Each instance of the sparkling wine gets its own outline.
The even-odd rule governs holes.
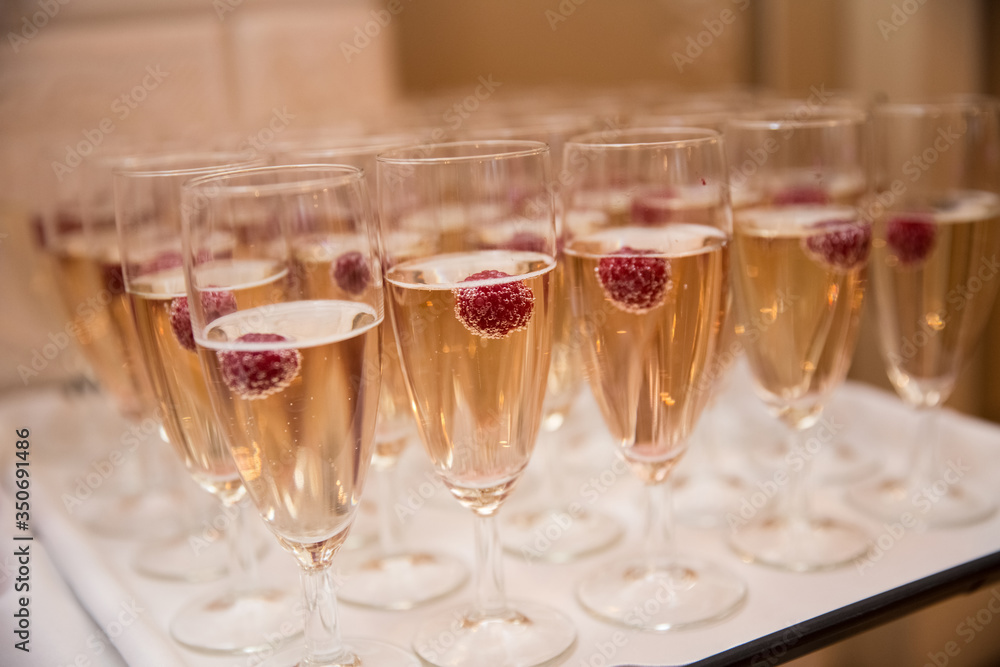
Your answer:
[[[655,228],[631,226],[610,229],[574,239],[565,249],[572,287],[573,305],[585,344],[584,357],[591,386],[606,422],[636,474],[645,482],[662,481],[679,458],[708,398],[696,389],[715,354],[728,308],[728,244],[725,234],[712,226],[677,223]]]
[[[365,303],[331,300],[310,300],[271,304],[232,313],[211,322],[197,338],[216,415],[232,449],[233,458],[245,486],[266,524],[289,550],[299,555],[332,554],[344,541],[360,500],[371,451],[379,393],[380,314]],[[239,340],[247,334],[275,334],[285,339],[262,342]],[[232,366],[246,370],[242,376]]]
[[[823,400],[845,377],[853,351],[866,281],[865,262],[871,234],[864,225],[852,223],[856,218],[853,207],[822,205],[793,205],[773,208],[765,207],[736,211],[734,223],[734,281],[739,307],[737,330],[753,372],[762,400],[792,425],[818,414]],[[855,256],[843,266],[837,264],[837,248],[824,246],[824,239],[842,233]]]
[[[356,236],[344,234],[313,234],[298,239],[293,250],[292,272],[303,297],[310,299],[357,300],[364,296],[366,286],[351,280],[350,263],[352,255],[364,247],[363,241]],[[394,333],[389,322],[384,320],[382,324],[383,345],[381,362],[382,374],[378,421],[376,429],[373,465],[379,468],[391,467],[398,460],[412,431],[413,420],[408,397],[399,362]]]
[[[533,252],[507,251],[481,251],[441,255],[399,264],[387,273],[388,304],[396,330],[405,378],[414,399],[418,430],[435,467],[458,500],[475,511],[489,514],[508,495],[530,458],[540,420],[549,362],[548,344],[551,324],[550,279],[555,264],[549,256]],[[522,307],[529,291],[532,299],[530,317],[516,321],[520,327],[507,331],[510,320],[497,323],[496,339],[481,335],[462,321],[459,308],[471,288],[484,294],[516,294]],[[481,271],[499,271],[506,275],[462,282]]]
[[[872,264],[875,305],[881,347],[887,363],[889,378],[902,397],[914,405],[936,405],[948,397],[964,362],[983,332],[1000,285],[1000,196],[984,192],[960,192],[937,202],[927,213],[909,214],[890,213],[876,221]]]
[[[67,237],[54,253],[56,283],[65,307],[73,322],[71,331],[103,387],[113,398],[124,416],[132,420],[139,420],[153,412],[154,401],[135,330],[122,276],[116,236],[110,233],[87,237],[82,234]]]
[[[184,327],[190,327],[190,318],[187,313],[183,270],[179,267],[132,279],[129,290],[140,341],[152,383],[163,417],[163,426],[172,444],[195,481],[227,502],[236,502],[245,494],[227,444],[213,415],[203,370],[193,345]],[[286,273],[270,262],[244,261],[223,264],[214,269],[226,276],[225,283],[239,286],[215,295],[224,295],[230,309],[249,308],[268,302]]]

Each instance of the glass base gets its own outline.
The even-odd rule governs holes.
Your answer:
[[[848,493],[848,498],[852,504],[867,513],[883,521],[903,521],[904,525],[909,523],[934,528],[958,527],[978,523],[991,517],[997,510],[997,503],[991,494],[974,484],[964,481],[960,484],[950,485],[945,478],[922,487],[910,485],[906,480],[895,478],[882,478],[853,486]]]
[[[638,630],[662,632],[702,625],[725,619],[737,611],[746,600],[747,588],[742,579],[710,562],[684,557],[663,557],[657,558],[652,568],[644,557],[607,564],[579,584],[576,596],[586,610],[600,619]]]
[[[302,604],[298,596],[286,590],[275,588],[254,588],[237,591],[229,591],[196,600],[182,608],[171,621],[170,632],[173,638],[185,647],[202,653],[227,655],[255,653],[272,650],[302,633],[303,625]]]
[[[192,583],[201,583],[215,581],[228,575],[232,553],[225,539],[220,538],[210,542],[204,540],[202,535],[186,534],[148,544],[138,551],[133,560],[133,567],[139,573],[148,577],[169,581],[182,581]],[[256,536],[245,538],[255,540],[254,552],[257,559],[264,558],[269,547],[269,542]]]
[[[521,557],[530,563],[539,561],[557,563],[568,562],[604,550],[618,541],[624,533],[621,525],[611,517],[602,513],[582,509],[573,514],[568,507],[554,506],[544,510],[534,511],[514,511],[500,515],[502,545],[505,551]]]
[[[828,517],[812,518],[799,522],[792,522],[782,517],[766,517],[735,528],[730,538],[730,545],[744,561],[762,564],[798,572],[825,570],[850,564],[867,553],[869,548],[869,538],[858,526]]]
[[[278,651],[265,660],[259,663],[259,667],[420,667],[420,662],[413,654],[393,644],[364,638],[345,638],[344,645],[351,655],[341,660],[327,663],[306,662],[305,649],[302,642],[297,642]]]
[[[442,612],[430,617],[419,630],[413,644],[416,653],[424,662],[440,667],[528,667],[545,664],[560,657],[575,644],[576,630],[569,618],[557,610],[532,602],[516,601],[510,603],[508,612],[498,616],[482,617],[470,608]]]
[[[378,555],[351,564],[344,556],[340,570],[345,579],[338,587],[337,596],[343,602],[376,609],[395,610],[406,610],[441,598],[453,592],[463,585],[468,579],[468,570],[464,563],[452,556],[422,552]]]

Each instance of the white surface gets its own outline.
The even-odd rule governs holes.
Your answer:
[[[642,504],[639,485],[627,476],[613,473],[610,442],[589,396],[581,400],[564,434],[579,444],[565,468],[584,505],[614,514],[628,527],[624,540],[607,552],[565,565],[530,564],[512,556],[505,560],[509,597],[545,601],[570,615],[579,629],[578,641],[566,665],[622,664],[682,665],[794,625],[837,608],[1000,549],[1000,518],[995,516],[981,525],[944,531],[907,531],[867,568],[849,567],[824,573],[794,574],[742,563],[726,548],[726,528],[711,530],[678,527],[678,548],[706,556],[744,576],[750,589],[746,606],[730,619],[706,628],[656,635],[611,626],[588,616],[574,600],[574,583],[602,563],[638,551]],[[106,628],[133,598],[144,612],[112,640],[128,664],[232,667],[257,664],[257,657],[208,658],[179,648],[166,634],[168,619],[183,603],[212,586],[151,581],[134,573],[129,564],[138,544],[93,537],[78,527],[64,509],[59,496],[86,471],[85,451],[92,451],[95,422],[114,432],[124,427],[99,409],[67,406],[58,393],[37,392],[28,396],[8,395],[0,409],[5,458],[13,448],[13,428],[32,428],[32,526],[70,587],[66,588],[41,557],[33,560],[33,610],[60,609],[59,613],[34,616],[32,646],[53,656],[11,657],[9,634],[4,630],[0,654],[2,664],[72,664],[73,656],[83,654],[95,665],[120,665],[117,656],[89,654],[86,642],[95,625]],[[892,466],[900,464],[916,425],[910,413],[892,395],[853,384],[836,395],[830,409],[836,429]],[[419,447],[411,447],[406,456],[400,485],[403,501],[418,508],[405,526],[409,540],[456,554],[471,566],[472,518],[430,482]],[[718,409],[708,414],[730,438],[722,447],[744,472],[766,480],[774,473],[761,466],[768,444],[776,440],[775,429],[738,376]],[[943,428],[950,445],[949,456],[970,465],[969,479],[987,480],[1000,478],[1000,427],[948,413]],[[454,596],[411,612],[379,612],[341,605],[341,617],[345,635],[380,636],[407,647],[426,612],[451,608],[471,598],[471,583]],[[881,522],[866,519],[842,503],[843,487],[819,487],[817,506],[863,523],[885,546],[887,530]],[[295,584],[293,559],[275,546],[269,550],[262,571]],[[14,520],[11,507],[0,505],[0,525],[8,532]],[[11,597],[5,590],[2,594],[6,619]],[[3,475],[6,493],[11,491],[9,469]],[[595,492],[602,476],[611,488]],[[524,491],[539,487],[528,476]],[[81,617],[80,606],[96,620]],[[423,499],[433,489],[439,494]]]

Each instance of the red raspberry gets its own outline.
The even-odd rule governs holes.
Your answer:
[[[829,200],[827,193],[821,188],[813,186],[792,186],[776,193],[773,197],[773,204],[778,205],[828,204]]]
[[[453,292],[455,299],[455,313],[460,322],[472,333],[488,339],[503,339],[512,332],[526,328],[533,312],[534,296],[531,290],[519,279],[504,282],[473,287],[455,288]],[[506,272],[495,270],[484,270],[468,276],[463,282],[511,277]]]
[[[602,258],[599,263],[597,271],[600,282],[607,296],[619,308],[628,312],[639,314],[649,311],[663,303],[671,274],[670,263],[663,257],[643,257],[656,253],[650,250],[637,250],[625,245],[613,254]]]
[[[339,256],[332,270],[334,280],[341,290],[351,295],[357,296],[364,292],[370,281],[370,269],[364,256],[358,251],[350,251]]]
[[[677,197],[676,193],[670,188],[661,188],[640,193],[633,197],[631,207],[631,219],[635,224],[650,225],[668,222],[674,216],[674,209],[671,205]]]
[[[887,224],[886,239],[888,245],[895,253],[901,265],[909,265],[917,263],[925,259],[933,248],[936,238],[936,226],[930,218],[915,216],[902,216],[891,219]]]
[[[218,351],[218,356],[222,378],[230,389],[243,399],[250,400],[260,399],[281,391],[288,386],[298,374],[301,363],[301,353],[295,349],[272,349],[259,351],[243,350]],[[250,333],[239,337],[236,342],[257,343],[283,342],[289,340],[280,334]]]
[[[180,345],[190,351],[195,351],[195,345],[187,296],[181,296],[173,299],[170,306],[169,317],[171,328]],[[235,296],[230,291],[206,291],[201,294],[202,303],[206,322],[210,322],[222,316],[237,311]]]
[[[867,260],[871,245],[871,229],[870,224],[841,221],[826,221],[814,226],[818,228],[833,228],[829,232],[814,234],[805,238],[804,243],[806,251],[813,259],[837,270],[848,271],[864,265]]]

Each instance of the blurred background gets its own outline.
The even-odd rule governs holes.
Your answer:
[[[1000,3],[982,0],[389,0],[6,0],[0,12],[0,248],[0,388],[9,391],[60,380],[75,370],[67,359],[47,364],[26,378],[23,369],[65,323],[33,237],[31,217],[54,210],[60,173],[86,160],[90,152],[128,137],[144,140],[247,144],[256,148],[321,126],[343,134],[392,129],[403,122],[448,130],[474,126],[501,109],[559,106],[559,100],[585,100],[595,112],[618,114],[646,106],[665,108],[696,93],[732,97],[757,91],[804,98],[848,91],[870,98],[900,98],[962,92],[1000,94]],[[985,606],[990,591],[954,599],[797,661],[799,665],[922,665],[954,635],[956,624]],[[1000,422],[1000,315],[995,311],[986,344],[964,373],[950,405],[963,412]],[[888,388],[869,318],[850,373],[856,379]],[[982,634],[949,665],[994,665],[1000,660],[1000,632]]]

